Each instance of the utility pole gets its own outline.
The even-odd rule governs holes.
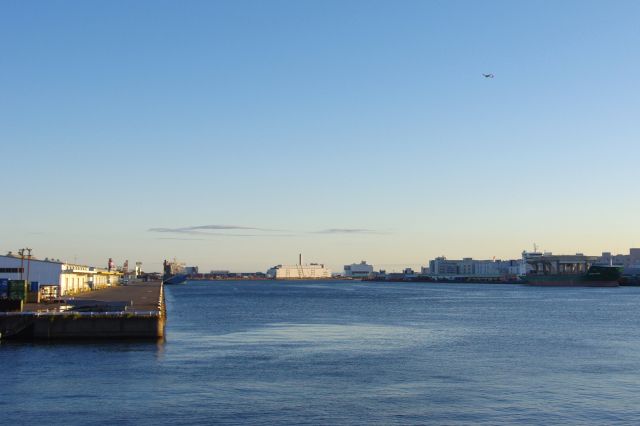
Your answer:
[[[25,249],[23,248],[18,250],[18,254],[20,255],[21,259],[20,278],[21,281],[23,279],[24,267],[24,255]]]
[[[31,248],[27,248],[25,249],[28,253],[27,262],[27,271],[26,278],[29,283],[30,264],[30,261],[32,256],[31,254],[32,250]],[[30,283],[29,284],[30,286]]]

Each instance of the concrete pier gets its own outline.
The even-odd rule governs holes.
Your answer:
[[[2,339],[30,339],[34,340],[75,339],[163,339],[166,313],[164,302],[163,286],[161,282],[149,282],[147,283],[133,283],[126,286],[120,286],[89,292],[69,298],[63,304],[32,303],[26,304],[22,312],[0,312],[0,331]]]

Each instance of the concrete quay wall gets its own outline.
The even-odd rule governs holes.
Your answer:
[[[51,312],[31,306],[29,311],[0,313],[0,338],[9,339],[43,340],[66,339],[86,340],[99,339],[162,339],[164,335],[166,313],[162,283],[141,283],[100,291],[96,291],[84,296],[87,299],[96,299],[107,304],[125,300],[130,301],[132,308],[139,307],[135,310],[90,312],[82,311]]]
[[[164,336],[164,317],[160,315],[144,316],[133,314],[129,316],[96,316],[92,317],[86,316],[75,317],[72,315],[68,317],[38,317],[33,324],[32,337],[36,339],[68,339],[91,338],[99,339],[112,338],[120,338],[124,339],[137,338],[159,339]]]

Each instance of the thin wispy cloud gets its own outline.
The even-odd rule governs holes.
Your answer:
[[[191,230],[187,228],[150,228],[147,232],[164,233],[189,234],[198,234],[201,232]]]
[[[155,239],[162,240],[170,240],[189,241],[203,241],[206,239],[200,238],[186,238],[168,237],[160,237]]]
[[[363,228],[330,228],[317,231],[295,231],[279,229],[265,228],[254,226],[247,226],[214,224],[212,225],[197,225],[171,228],[167,227],[159,227],[149,228],[147,232],[185,235],[206,236],[239,237],[293,237],[297,235],[321,234],[330,235],[379,235],[388,233],[383,231]],[[240,231],[255,231],[250,233],[243,233]]]
[[[275,236],[290,236],[276,233],[281,232],[290,232],[281,230],[275,229],[246,226],[230,225],[213,224],[215,225],[198,225],[183,227],[172,228],[164,227],[157,227],[148,229],[148,232],[175,234],[180,234],[204,236],[246,237]],[[256,231],[261,233],[238,233],[232,231]]]
[[[251,230],[269,232],[274,232],[281,231],[283,230],[266,228],[254,227],[243,226],[231,225],[201,225],[199,226],[192,226],[186,229],[197,230]]]
[[[223,231],[246,230],[270,232],[279,231],[279,230],[263,228],[232,225],[196,225],[198,226],[193,226],[173,228],[159,227],[149,229],[148,232],[171,233],[179,233],[192,234],[196,233],[205,234],[212,234],[209,232],[202,232],[205,231]]]
[[[350,235],[359,234],[383,234],[384,232],[377,230],[358,228],[332,228],[314,232],[320,234],[352,234]]]

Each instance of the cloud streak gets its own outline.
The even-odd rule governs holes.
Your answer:
[[[274,232],[282,231],[280,230],[264,228],[243,226],[231,225],[198,225],[196,226],[181,227],[175,228],[157,227],[148,229],[149,232],[164,233],[190,234],[209,235],[232,235],[225,233],[218,233],[206,232],[209,231],[247,231]]]
[[[293,237],[297,235],[312,234],[337,235],[378,235],[387,234],[387,232],[372,229],[360,228],[331,228],[315,231],[296,231],[248,226],[216,224],[210,225],[198,225],[172,228],[166,227],[159,227],[149,228],[147,232],[184,235],[190,235],[203,237],[208,236],[241,237]],[[242,231],[254,231],[250,233],[238,233]]]
[[[345,234],[351,235],[360,234],[383,234],[385,233],[377,230],[358,228],[332,228],[314,232],[320,234],[330,234],[334,235]]]
[[[282,230],[247,226],[229,225],[214,224],[212,225],[199,225],[173,228],[163,227],[148,228],[148,232],[186,235],[205,236],[245,237],[280,236],[289,236],[291,235],[279,234],[279,232],[291,232]],[[232,231],[256,231],[260,233],[237,233]]]
[[[283,230],[266,228],[254,227],[241,226],[233,225],[201,225],[199,226],[193,226],[186,228],[193,230],[249,230],[269,232],[281,231]]]
[[[206,239],[200,238],[186,238],[168,237],[160,237],[155,239],[162,240],[170,240],[189,241],[203,241]]]

